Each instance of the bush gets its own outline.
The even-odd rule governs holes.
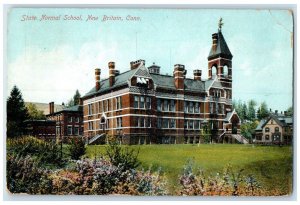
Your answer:
[[[24,157],[9,156],[7,158],[7,187],[10,192],[15,193],[41,194],[47,194],[51,193],[52,187],[52,183],[48,176],[49,171],[42,169],[38,167],[36,162],[28,156],[24,158]]]
[[[178,193],[180,195],[186,195],[217,196],[261,196],[264,191],[260,185],[253,176],[242,176],[243,169],[236,172],[233,171],[230,165],[225,168],[222,174],[217,173],[215,176],[205,176],[203,170],[198,169],[198,173],[195,174],[193,171],[193,162],[188,160],[188,163],[185,167],[183,173],[179,178],[181,189]]]
[[[70,152],[71,159],[76,160],[77,160],[82,156],[85,154],[86,150],[85,143],[83,139],[84,138],[72,138],[71,141],[69,148],[69,152]]]
[[[111,143],[106,149],[106,154],[108,157],[111,163],[115,166],[120,167],[122,171],[126,171],[132,169],[136,169],[140,164],[140,162],[138,160],[138,158],[139,150],[130,149],[127,147],[122,147],[122,146],[115,143]]]
[[[25,157],[29,155],[37,159],[37,162],[41,162],[45,164],[61,164],[60,149],[57,144],[50,142],[46,142],[42,140],[38,139],[34,137],[20,137],[22,138],[9,139],[7,142],[7,151],[9,155],[13,155],[17,157]]]

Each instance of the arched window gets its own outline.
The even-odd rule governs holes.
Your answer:
[[[223,75],[224,77],[228,77],[228,66],[226,65],[224,65],[223,70]]]
[[[215,76],[217,73],[217,68],[215,64],[211,69],[212,73],[212,76]]]

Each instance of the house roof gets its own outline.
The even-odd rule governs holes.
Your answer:
[[[255,130],[262,130],[265,125],[272,119],[279,125],[282,126],[288,126],[288,125],[293,123],[293,121],[292,117],[281,116],[277,116],[274,114],[270,114],[270,116],[266,119],[262,119],[259,124],[256,128]]]
[[[215,51],[212,47],[211,49],[208,58],[209,60],[216,57],[225,57],[231,59],[233,57],[229,49],[225,40],[221,31],[219,30],[217,34],[218,38],[217,44],[217,48]]]
[[[68,107],[61,110],[53,113],[54,114],[48,114],[47,116],[56,114],[64,112],[83,112],[83,106],[81,105],[77,105],[69,107]]]
[[[265,119],[262,119],[257,126],[255,130],[260,131],[258,130],[262,130],[262,125],[264,125],[266,121]]]

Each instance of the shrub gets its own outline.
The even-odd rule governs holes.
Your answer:
[[[19,157],[25,157],[29,155],[37,159],[38,160],[37,162],[56,164],[60,164],[61,163],[60,150],[57,144],[50,142],[46,142],[42,140],[38,139],[34,137],[20,137],[22,138],[10,139],[7,142],[7,150],[8,154],[13,155]]]
[[[69,152],[70,152],[71,159],[76,160],[78,160],[81,156],[85,154],[86,150],[85,143],[83,139],[84,138],[72,138],[71,141],[69,148]]]
[[[217,173],[215,176],[205,176],[203,170],[198,169],[198,173],[193,173],[193,162],[189,160],[184,169],[183,173],[179,178],[181,189],[178,193],[180,195],[189,195],[216,196],[214,195],[223,196],[260,196],[264,191],[260,185],[253,176],[246,176],[246,177],[242,175],[243,170],[239,170],[237,173],[233,171],[230,165],[224,168],[224,170],[222,174]]]
[[[15,193],[43,194],[47,194],[51,193],[52,187],[52,183],[48,176],[49,171],[42,169],[38,167],[36,162],[28,156],[24,158],[25,157],[18,157],[9,155],[7,158],[7,187],[10,192]]]
[[[140,164],[140,162],[138,160],[138,158],[139,150],[129,149],[129,147],[122,147],[122,146],[115,143],[111,143],[106,149],[106,154],[108,157],[111,163],[115,166],[120,167],[122,171],[126,171],[132,169],[136,169]]]

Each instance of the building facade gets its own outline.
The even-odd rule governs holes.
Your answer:
[[[160,67],[154,64],[146,68],[144,59],[130,62],[130,69],[122,73],[115,69],[115,62],[108,62],[109,78],[101,80],[101,69],[95,69],[95,87],[82,97],[83,103],[83,112],[84,136],[88,139],[93,141],[98,138],[104,140],[111,138],[117,139],[121,142],[127,144],[138,144],[161,143],[165,144],[184,143],[198,143],[208,140],[212,142],[231,142],[244,140],[240,134],[240,120],[237,114],[232,108],[232,55],[223,36],[220,28],[217,33],[212,34],[212,46],[208,58],[208,80],[202,80],[202,70],[194,70],[192,79],[186,77],[187,71],[184,65],[178,64],[174,65],[173,75],[164,75],[160,74]]]
[[[292,142],[293,130],[293,119],[292,117],[281,114],[280,114],[276,112],[275,113],[271,113],[269,117],[266,119],[261,120],[257,127],[255,131],[255,138],[254,143],[261,144],[291,144]]]
[[[34,136],[35,137],[48,141],[55,141],[56,139],[56,135],[55,126],[56,122],[52,120],[26,120],[24,123],[26,127],[26,135]]]
[[[67,139],[72,137],[76,137],[83,136],[83,107],[82,105],[78,105],[66,108],[64,108],[61,110],[54,112],[54,102],[50,102],[49,105],[49,114],[45,116],[50,120],[55,121],[55,130],[56,136],[58,140],[63,139]]]

